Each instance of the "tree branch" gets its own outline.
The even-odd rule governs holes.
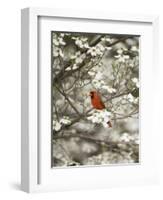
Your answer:
[[[129,91],[127,92],[121,93],[113,96],[105,100],[104,103],[108,103],[107,102],[119,97],[129,94],[130,92]],[[86,114],[87,114],[91,112],[94,108],[92,108],[88,110],[87,109]]]
[[[55,84],[56,89],[61,93],[59,94],[62,94],[68,102],[69,104],[73,109],[80,117],[81,114],[80,113],[69,99],[65,93],[63,92],[65,91],[61,91]]]
[[[53,85],[60,80],[60,81],[64,79],[65,78],[66,78],[71,75],[85,66],[85,62],[83,62],[77,69],[66,72],[63,70],[61,70],[61,71],[53,80]],[[115,45],[120,42],[124,41],[132,36],[128,37],[130,36],[125,36],[127,37],[123,37],[112,43],[107,45],[107,47],[110,47]],[[98,38],[95,42],[90,45],[92,46],[96,45],[101,41],[100,39],[102,38]],[[87,59],[90,60],[88,59],[92,59],[91,58],[90,54]],[[83,53],[84,53],[88,50],[84,50]],[[65,69],[70,65],[64,67],[66,68],[63,69]]]
[[[118,149],[122,149],[120,147],[121,144],[125,144],[123,143],[125,142],[117,142],[109,141],[98,139],[95,138],[90,136],[84,135],[80,133],[81,134],[77,133],[79,134],[72,134],[58,135],[54,135],[53,138],[53,142],[55,142],[55,140],[62,139],[77,138],[84,139],[82,140],[87,140],[88,142],[92,142],[97,144],[101,146],[105,146],[106,147],[110,149],[108,150],[114,151]],[[125,150],[124,148],[123,151],[124,151],[128,152],[129,150],[129,148],[127,148],[131,145],[132,145],[131,141],[130,143],[125,143],[127,145]]]
[[[84,119],[89,116],[89,113],[95,108],[92,108],[88,110],[84,113],[86,114],[81,114],[73,120],[72,119],[71,124],[65,125],[64,128],[67,128],[78,122],[82,119]],[[130,92],[125,92],[127,93],[123,93],[113,96],[105,101],[105,103],[110,100],[115,99],[113,98],[117,98],[124,95],[128,94]],[[116,120],[114,118],[110,120]]]

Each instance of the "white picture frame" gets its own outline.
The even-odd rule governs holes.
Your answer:
[[[159,178],[158,167],[158,157],[156,152],[158,151],[158,135],[159,131],[157,125],[157,119],[154,107],[158,96],[157,91],[158,53],[158,16],[146,16],[97,12],[89,11],[63,10],[59,10],[43,8],[27,8],[22,9],[21,24],[21,48],[22,57],[21,62],[22,70],[21,75],[22,79],[21,84],[22,111],[21,136],[21,184],[22,190],[27,192],[50,191],[68,190],[77,189],[88,189],[105,188],[117,186],[134,185],[154,184],[158,183]],[[48,111],[40,112],[40,106],[44,106],[50,99],[48,92],[47,97],[43,100],[44,104],[40,103],[40,98],[44,97],[40,93],[40,85],[44,85],[44,91],[48,86],[48,76],[49,71],[45,71],[43,79],[40,73],[40,66],[46,61],[48,66],[48,53],[39,49],[40,45],[39,31],[49,30],[57,28],[57,30],[63,29],[69,31],[74,31],[77,26],[79,31],[84,31],[84,27],[88,30],[99,31],[97,25],[110,23],[114,23],[113,32],[126,33],[128,31],[133,34],[142,34],[145,42],[142,43],[143,50],[141,56],[141,81],[143,85],[141,89],[142,106],[140,111],[141,121],[141,158],[140,165],[118,166],[91,167],[63,169],[52,169],[49,164],[50,156],[49,146],[50,142],[50,132],[46,139],[45,134],[41,134],[41,130],[44,126],[46,119],[50,122],[50,118],[48,118]],[[45,54],[45,60],[40,61],[39,55]],[[150,88],[154,88],[152,97],[150,98]],[[106,26],[101,26],[102,31],[107,32]],[[58,24],[54,19],[62,19]],[[42,43],[47,51],[47,43]],[[68,24],[64,24],[64,20],[68,20]],[[149,121],[152,121],[152,123],[149,128]],[[46,118],[42,119],[43,113]],[[42,125],[39,124],[41,118]],[[147,137],[147,132],[151,135]],[[89,23],[92,23],[90,27],[89,29]],[[151,114],[149,116],[149,108]],[[38,20],[46,19],[42,21]]]

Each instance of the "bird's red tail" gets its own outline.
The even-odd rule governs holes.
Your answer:
[[[112,123],[109,121],[107,123],[111,129],[112,126]]]

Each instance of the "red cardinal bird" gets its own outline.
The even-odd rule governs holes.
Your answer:
[[[102,100],[98,92],[94,91],[91,91],[90,93],[91,101],[93,108],[100,110],[102,110],[106,108],[103,102],[102,101]],[[110,121],[108,121],[109,128],[110,127],[112,127],[112,125]]]

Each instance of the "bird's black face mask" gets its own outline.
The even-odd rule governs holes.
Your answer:
[[[90,94],[91,100],[94,96],[94,92],[90,92]]]

